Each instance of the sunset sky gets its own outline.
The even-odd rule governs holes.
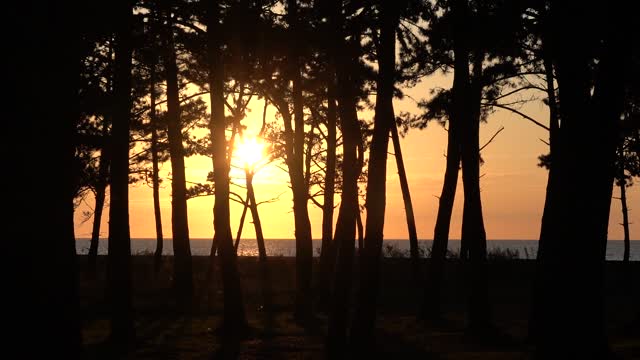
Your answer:
[[[481,168],[481,184],[484,219],[488,239],[538,239],[548,171],[538,167],[538,156],[548,152],[548,146],[539,139],[549,139],[545,130],[515,114],[505,111],[497,111],[489,117],[488,122],[481,125],[481,146],[503,125],[504,129],[482,153],[485,162]],[[415,214],[419,239],[432,239],[445,166],[446,132],[438,123],[432,123],[424,130],[411,130],[401,142]],[[258,202],[280,197],[278,201],[261,205],[259,209],[265,237],[275,239],[294,238],[294,232],[291,193],[288,187],[288,174],[272,164],[263,168],[255,175],[254,185]],[[388,164],[387,191],[387,205],[384,236],[389,239],[408,239],[404,209],[394,157],[390,154]],[[132,238],[155,238],[155,229],[151,186],[137,184],[130,187],[130,226]],[[190,237],[195,238],[211,238],[213,234],[212,215],[213,197],[201,197],[188,200]],[[628,202],[630,209],[631,239],[640,239],[640,183],[628,189]],[[186,160],[187,181],[205,182],[207,173],[212,169],[211,159],[204,157],[193,157]],[[406,92],[416,99],[427,97],[431,88],[437,87],[450,88],[452,77],[438,75],[427,79],[419,86]],[[165,237],[171,238],[171,192],[169,179],[161,184],[162,219]],[[90,195],[76,211],[76,238],[91,237],[91,220],[82,223],[82,213],[94,205]],[[620,200],[612,199],[609,239],[623,239]],[[463,197],[461,181],[458,188],[451,227],[451,239],[460,238]],[[518,109],[544,124],[548,124],[547,106],[538,100],[529,103]],[[260,128],[263,104],[262,100],[253,100],[250,106],[254,109],[243,122],[249,126],[248,133],[256,134]],[[313,236],[316,240],[321,237],[321,211],[309,202]],[[395,111],[418,111],[413,100],[406,98],[402,101],[395,99]],[[232,211],[231,224],[234,235],[237,230],[242,207],[231,201]],[[252,223],[245,223],[243,238],[256,238]],[[108,213],[106,209],[100,237],[107,237]],[[243,172],[235,169],[231,175],[238,183],[243,184]],[[170,170],[170,162],[161,165],[161,176],[166,177]],[[269,107],[267,119],[275,119],[275,108]],[[366,119],[373,118],[373,112],[362,112],[359,117]],[[232,189],[244,196],[244,189],[232,185]],[[527,98],[534,95],[542,99],[542,94],[525,94]],[[619,196],[619,188],[615,187],[614,196]],[[390,141],[389,153],[394,152]],[[590,176],[587,170],[583,176]]]

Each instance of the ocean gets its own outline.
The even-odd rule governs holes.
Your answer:
[[[487,244],[489,253],[506,252],[521,259],[535,259],[538,240],[489,240]],[[264,241],[268,256],[295,256],[295,240],[289,239],[269,239]],[[400,239],[383,240],[383,255],[389,257],[408,257],[409,251],[409,241]],[[132,255],[153,254],[156,246],[156,240],[147,238],[133,238],[132,243]],[[607,244],[606,260],[623,260],[624,242],[620,240],[609,240]],[[211,239],[191,239],[190,243],[192,255],[201,256],[209,255],[211,247]],[[241,239],[238,249],[238,256],[257,256],[258,252],[256,239]],[[90,239],[79,237],[76,241],[76,250],[78,254],[88,254]],[[630,260],[635,261],[640,261],[640,241],[631,241]],[[173,255],[172,240],[164,239],[163,255]],[[431,246],[431,240],[418,240],[422,255],[426,254]],[[107,255],[107,238],[100,239],[98,254]],[[449,240],[449,250],[456,254],[459,250],[460,240]],[[319,256],[321,240],[313,240],[314,256]]]

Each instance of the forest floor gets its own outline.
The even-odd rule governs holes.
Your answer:
[[[175,311],[171,281],[172,257],[166,257],[163,268],[154,275],[152,256],[136,255],[133,259],[133,282],[137,340],[135,345],[123,351],[110,346],[108,341],[109,323],[105,281],[106,257],[99,257],[97,275],[91,276],[87,273],[86,256],[80,256],[80,286],[83,322],[83,336],[87,359],[328,359],[324,344],[328,317],[319,313],[314,321],[304,327],[296,325],[291,312],[294,298],[295,258],[273,257],[269,259],[273,299],[270,311],[265,311],[261,289],[263,273],[256,258],[240,256],[239,261],[245,303],[250,329],[244,340],[234,343],[223,340],[217,331],[222,315],[222,290],[218,271],[214,271],[214,281],[206,281],[208,257],[193,257],[196,303],[189,316]],[[411,286],[408,258],[385,258],[382,264],[376,340],[368,350],[378,358],[417,359],[531,359],[531,347],[526,340],[531,288],[535,265],[533,260],[505,260],[492,262],[489,267],[489,284],[493,319],[499,332],[481,339],[466,334],[464,324],[466,297],[461,269],[453,260],[447,264],[443,306],[445,321],[439,324],[425,324],[415,319],[422,292],[419,287]],[[607,284],[606,299],[608,336],[615,354],[621,359],[640,359],[640,329],[629,327],[631,314],[638,314],[640,299],[640,261],[627,268],[616,262],[608,262],[607,267]]]

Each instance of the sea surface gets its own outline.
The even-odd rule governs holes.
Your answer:
[[[507,253],[511,257],[516,257],[522,259],[534,259],[537,249],[538,240],[489,240],[487,244],[489,254]],[[289,239],[268,239],[264,241],[268,256],[295,256],[295,240]],[[401,239],[384,240],[383,247],[383,255],[389,257],[408,257],[409,251],[409,241]],[[134,238],[132,242],[132,254],[136,255],[151,254],[155,251],[156,239]],[[623,260],[624,242],[620,240],[609,240],[607,244],[606,260]],[[191,239],[190,243],[192,255],[205,256],[210,254],[211,246],[211,239]],[[258,252],[255,239],[241,239],[238,248],[238,256],[257,256]],[[90,240],[86,238],[77,238],[76,243],[77,254],[88,254]],[[631,261],[640,261],[640,241],[631,241],[630,257]],[[428,255],[432,240],[419,240],[420,252],[422,256]],[[171,239],[164,239],[163,255],[172,255],[173,251]],[[98,254],[107,255],[108,239],[102,238],[99,243]],[[449,250],[454,254],[458,252],[460,247],[460,240],[449,240]],[[313,240],[314,256],[319,256],[321,240]]]

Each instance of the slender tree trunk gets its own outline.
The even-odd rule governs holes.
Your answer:
[[[101,222],[105,202],[106,192],[106,184],[97,184],[95,191],[95,202],[94,217],[92,227],[92,233],[90,242],[90,246],[88,254],[88,270],[91,275],[95,277],[97,270],[97,259],[98,253]],[[102,164],[103,159],[101,159]]]
[[[304,156],[304,141],[305,137],[302,89],[302,79],[300,71],[300,63],[298,51],[296,30],[298,27],[297,0],[287,0],[288,11],[287,15],[292,41],[289,57],[290,74],[293,85],[292,92],[295,127],[293,137],[287,136],[293,147],[287,157],[287,161],[293,194],[293,203],[296,245],[296,294],[294,314],[297,322],[305,322],[312,316],[312,302],[311,291],[313,251],[310,221],[308,211],[308,189],[305,184],[303,160]]]
[[[360,207],[358,203],[358,211],[356,215],[356,227],[357,241],[357,245],[358,255],[362,254],[363,251],[365,247],[364,242],[364,225],[362,221],[362,212],[360,211]]]
[[[331,72],[328,89],[327,126],[327,153],[323,209],[322,224],[322,237],[321,250],[319,262],[318,286],[317,290],[319,307],[324,310],[328,304],[330,292],[332,271],[335,264],[335,247],[332,243],[333,231],[334,202],[335,188],[336,164],[337,122],[337,114],[335,94],[334,74]]]
[[[629,224],[628,211],[626,191],[626,180],[619,183],[621,197],[620,198],[622,209],[623,220],[624,238],[624,249],[623,262],[628,265],[630,257],[630,237]]]
[[[208,16],[207,20],[208,50],[210,57],[210,68],[209,79],[211,99],[211,118],[210,125],[214,173],[214,180],[216,188],[214,210],[214,242],[217,246],[220,256],[220,263],[224,293],[224,306],[223,329],[226,335],[237,338],[243,336],[247,329],[247,324],[236,255],[234,250],[230,225],[229,186],[229,159],[227,154],[226,125],[224,110],[224,72],[222,54],[222,34],[219,22],[221,8],[218,0],[208,0],[207,5]],[[212,257],[215,252],[212,244]]]
[[[103,144],[101,152],[98,177],[95,190],[95,206],[92,230],[92,234],[88,256],[89,272],[94,277],[97,271],[97,260],[101,225],[106,195],[106,191],[109,181],[109,145]],[[111,116],[106,114],[103,118],[102,136],[104,140],[109,138],[109,125],[111,121]],[[109,78],[107,88],[113,94],[113,67]],[[113,46],[109,45],[109,58],[113,58]]]
[[[397,127],[394,124],[391,128],[391,133],[397,167],[405,209],[410,245],[411,273],[414,281],[418,282],[421,278],[419,252],[417,232],[413,208],[406,172],[403,159]]]
[[[178,71],[173,40],[173,33],[170,7],[166,11],[168,23],[165,33],[165,58],[164,64],[167,81],[167,111],[169,151],[171,159],[172,180],[171,184],[172,192],[172,216],[171,220],[174,257],[174,285],[178,306],[186,310],[191,307],[193,299],[193,278],[192,261],[189,240],[188,217],[186,190],[186,180],[184,160],[184,154],[178,82]]]
[[[251,213],[254,225],[259,254],[259,258],[261,262],[267,262],[267,257],[265,244],[260,218],[258,212],[257,204],[253,184],[253,174],[251,170],[245,168],[246,180],[247,191],[249,202],[249,206]]]
[[[458,133],[458,117],[456,109],[453,109],[450,115],[449,120],[447,153],[445,174],[439,204],[434,233],[434,237],[429,265],[427,275],[422,313],[423,318],[437,321],[441,319],[442,315],[441,303],[442,299],[442,290],[451,219],[457,187],[460,164],[460,141]]]
[[[247,211],[250,205],[249,200],[250,202],[249,196],[247,193],[243,207],[243,209],[240,220],[238,229],[234,246],[236,253],[237,253],[238,248],[243,230],[244,224],[246,217]]]
[[[339,1],[330,21],[334,25],[334,36],[336,47],[335,53],[330,54],[336,59],[337,95],[338,109],[343,137],[343,161],[342,165],[343,177],[341,200],[334,239],[337,246],[337,256],[333,282],[332,303],[329,315],[327,345],[330,354],[339,354],[344,351],[347,339],[347,329],[349,316],[353,271],[356,220],[358,209],[358,181],[360,170],[357,153],[359,145],[362,141],[356,107],[356,102],[350,68],[354,60],[349,51],[344,39],[342,12],[342,1]]]
[[[131,31],[133,19],[132,4],[128,2],[123,2],[119,10],[121,11],[116,36],[114,87],[115,108],[112,129],[111,175],[109,221],[108,266],[108,291],[111,308],[111,330],[110,339],[114,344],[123,345],[129,344],[135,338],[134,317],[132,298],[131,248],[129,228],[128,194],[129,158],[129,133],[130,115],[132,104],[131,94],[132,80],[131,76],[132,62],[132,36]]]
[[[159,167],[158,144],[158,136],[157,132],[158,122],[156,111],[156,93],[155,89],[156,83],[156,68],[154,62],[151,69],[150,109],[151,133],[151,145],[150,150],[152,158],[152,179],[153,195],[154,215],[156,234],[156,247],[154,255],[154,269],[157,275],[162,266],[163,240],[162,218],[160,204],[160,190]]]
[[[253,174],[251,170],[245,168],[247,190],[249,201],[249,205],[254,225],[259,253],[260,272],[261,278],[261,289],[263,301],[263,305],[267,314],[271,314],[273,309],[272,306],[272,291],[270,269],[268,263],[264,238],[255,195],[253,184]]]
[[[364,249],[360,258],[361,262],[357,303],[351,335],[354,342],[363,352],[373,339],[376,319],[376,308],[378,292],[380,260],[383,241],[384,220],[386,201],[387,156],[388,152],[389,132],[395,125],[395,118],[393,104],[393,95],[395,79],[395,32],[399,19],[397,5],[383,2],[380,16],[380,37],[378,51],[378,59],[379,69],[377,79],[377,89],[373,136],[370,153],[367,185],[366,206],[367,211]]]
[[[90,247],[88,255],[89,273],[95,276],[97,271],[97,261],[101,224],[106,195],[106,190],[108,182],[109,172],[109,168],[108,151],[106,146],[104,146],[101,153],[99,168],[98,179],[95,189],[95,205],[93,222],[92,227],[92,234],[90,243]],[[109,136],[106,124],[105,123],[103,130],[103,136],[105,139]]]

